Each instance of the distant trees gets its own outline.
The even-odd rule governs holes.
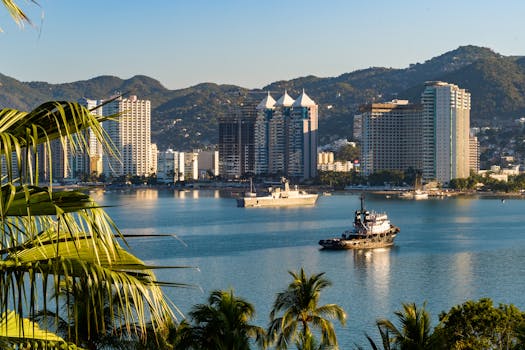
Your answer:
[[[494,307],[492,301],[486,297],[476,301],[470,300],[460,305],[454,306],[447,312],[441,313],[439,317],[440,322],[433,331],[430,326],[430,316],[424,306],[418,308],[415,303],[403,304],[403,310],[395,312],[399,326],[395,326],[393,322],[386,319],[377,320],[377,324],[381,337],[384,350],[396,349],[403,350],[462,350],[466,349],[475,350],[512,349],[516,350],[525,348],[525,314],[513,305],[500,304],[498,307]],[[379,349],[378,345],[368,336],[369,343],[374,350]]]
[[[346,186],[352,184],[358,184],[365,183],[364,178],[356,172],[343,172],[326,171],[319,172],[318,179],[318,183],[329,186],[336,189],[342,189]]]
[[[440,338],[446,349],[521,349],[525,348],[524,338],[525,316],[520,310],[513,305],[500,304],[498,307],[494,307],[492,301],[488,298],[483,298],[478,301],[468,301],[460,305],[452,307],[447,313],[443,313],[439,316],[440,322],[439,326],[435,329],[434,334]]]
[[[353,161],[360,158],[360,148],[351,144],[347,144],[339,148],[334,154],[334,156],[335,160],[344,161]]]

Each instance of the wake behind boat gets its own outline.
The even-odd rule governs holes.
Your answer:
[[[289,181],[284,178],[280,181],[283,183],[283,187],[269,187],[269,194],[264,196],[258,196],[251,185],[250,191],[245,193],[242,197],[237,199],[237,207],[277,207],[300,206],[314,205],[318,198],[318,194],[310,194],[304,191],[300,190],[295,185],[294,189],[290,189]]]
[[[400,230],[397,226],[392,225],[386,213],[378,213],[366,210],[364,206],[364,195],[361,195],[361,206],[360,210],[356,210],[352,230],[348,230],[343,232],[340,237],[319,240],[319,244],[325,249],[341,250],[342,249],[367,249],[393,246],[395,237]]]

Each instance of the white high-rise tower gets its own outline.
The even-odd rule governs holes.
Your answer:
[[[460,178],[467,178],[469,174],[469,144],[470,110],[471,104],[470,93],[456,85],[438,81],[427,82],[421,98],[422,110],[422,128],[423,178],[428,180],[435,179],[443,183],[448,183],[451,179]]]
[[[104,116],[120,113],[117,121],[108,121],[104,122],[104,128],[108,134],[119,154],[115,158],[109,155],[105,155],[104,160],[104,174],[113,176],[133,175],[149,175],[151,171],[151,105],[149,100],[139,100],[135,95],[128,98],[124,98],[120,97],[114,101],[104,106]]]

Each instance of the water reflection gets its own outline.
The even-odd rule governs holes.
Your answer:
[[[137,200],[144,201],[156,201],[158,198],[158,191],[155,189],[140,189],[135,192],[135,197]]]
[[[454,281],[453,285],[455,286],[453,291],[458,299],[463,297],[472,295],[472,264],[473,266],[472,258],[472,254],[469,252],[463,252],[455,255],[454,256],[452,276]]]
[[[173,194],[175,198],[186,199],[212,198],[218,199],[219,198],[231,198],[231,194],[228,192],[217,190],[213,190],[205,189],[203,190],[189,189],[179,190],[174,190]]]
[[[357,270],[357,274],[360,275],[361,282],[366,285],[371,297],[376,305],[381,308],[385,308],[388,302],[388,297],[390,293],[391,261],[390,261],[392,252],[395,247],[391,247],[387,248],[382,248],[367,250],[356,250],[351,254],[354,266]]]

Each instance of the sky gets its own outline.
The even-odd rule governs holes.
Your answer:
[[[485,46],[503,55],[525,55],[525,29],[523,20],[525,0],[229,0],[158,0],[152,1],[124,0],[37,0],[38,6],[24,0],[17,0],[32,20],[33,24],[19,28],[11,19],[4,8],[0,7],[0,73],[22,81],[43,81],[51,83],[65,83],[89,79],[101,75],[112,75],[126,80],[135,75],[146,75],[158,80],[168,89],[179,89],[205,82],[238,85],[247,88],[261,88],[273,82],[306,76],[331,77],[370,67],[406,68],[412,63],[420,63],[464,45]]]

